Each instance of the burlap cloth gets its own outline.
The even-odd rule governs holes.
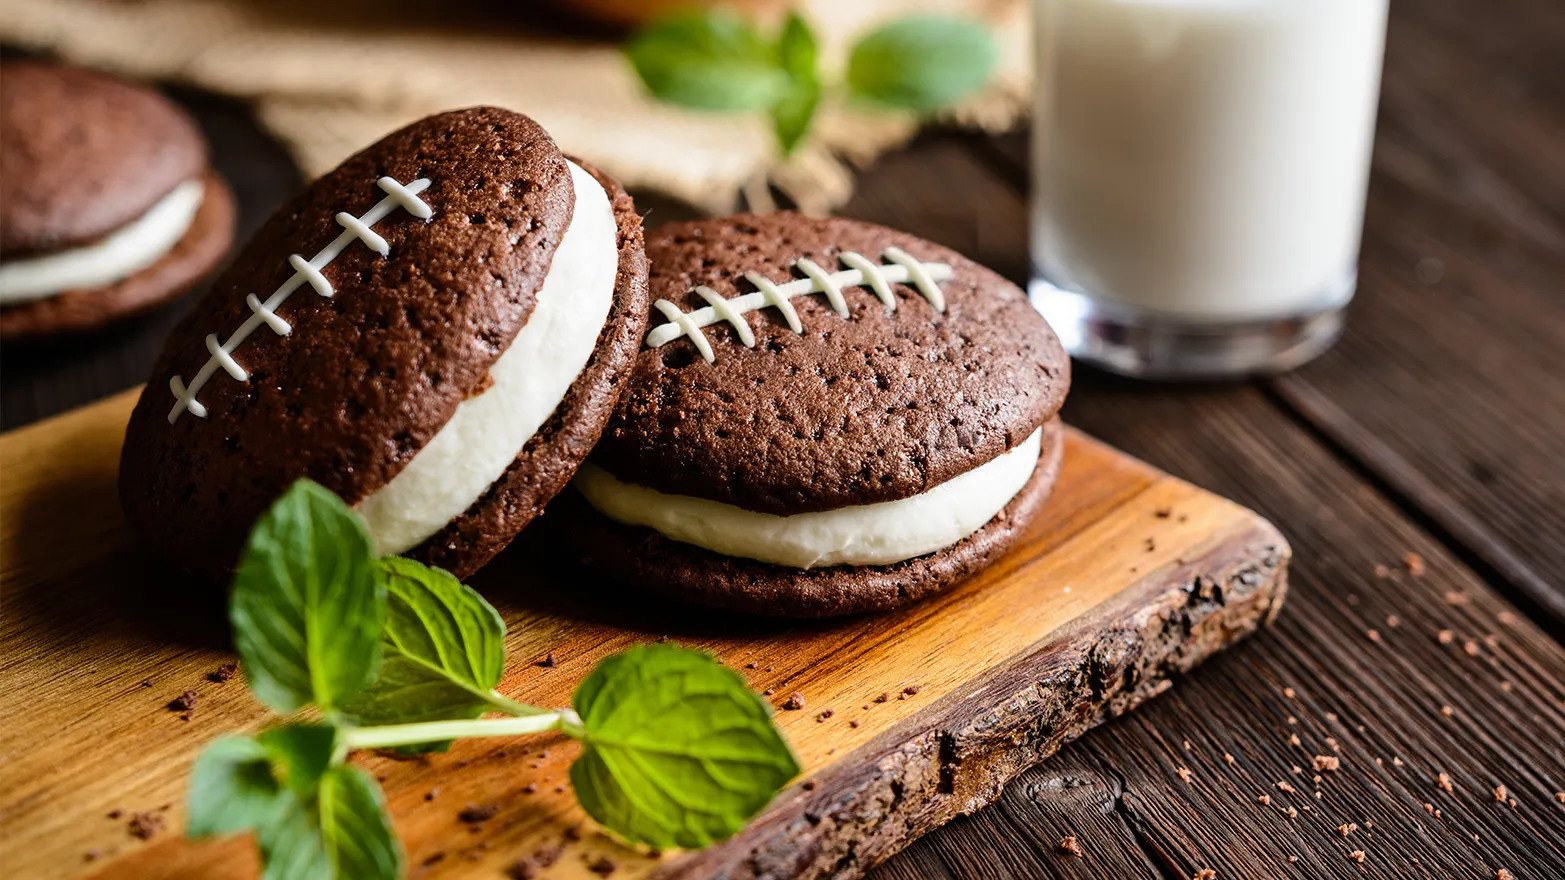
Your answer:
[[[263,125],[286,145],[306,174],[313,177],[398,126],[436,111],[483,103],[509,107],[536,117],[565,149],[607,170],[629,187],[653,188],[718,213],[746,203],[765,209],[768,181],[807,211],[824,211],[844,202],[852,191],[851,166],[864,164],[913,135],[916,119],[831,101],[810,142],[785,164],[778,159],[764,119],[695,113],[656,104],[645,96],[610,36],[562,36],[557,26],[542,25],[539,4],[509,0],[3,0],[0,4],[0,41],[134,76],[187,83],[250,101]],[[948,114],[944,121],[995,130],[1013,125],[1027,107],[1029,0],[802,0],[794,4],[816,25],[828,66],[839,65],[853,36],[886,16],[922,10],[958,11],[994,22],[1004,59],[991,87]]]

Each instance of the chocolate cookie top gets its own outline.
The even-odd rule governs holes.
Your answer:
[[[528,117],[497,108],[476,108],[434,116],[402,129],[354,156],[276,212],[169,338],[130,421],[122,461],[122,498],[136,520],[156,524],[176,547],[182,534],[203,535],[213,517],[247,524],[296,478],[307,475],[354,504],[390,480],[449,419],[461,401],[482,387],[487,371],[524,325],[573,212],[574,192],[566,160],[546,133]]]
[[[634,377],[592,459],[620,479],[668,493],[706,498],[752,510],[784,515],[910,497],[982,464],[1023,441],[1058,411],[1068,389],[1068,358],[1049,327],[1014,284],[948,249],[878,225],[784,213],[703,220],[658,228],[647,235],[651,296],[656,302]]]
[[[195,125],[181,109],[155,91],[87,70],[32,62],[0,63],[0,181],[4,181],[4,198],[0,200],[0,251],[9,256],[60,249],[91,242],[138,218],[182,182],[200,176],[206,163],[205,143]]]

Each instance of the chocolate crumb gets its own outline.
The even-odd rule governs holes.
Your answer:
[[[606,856],[600,856],[588,865],[588,870],[601,876],[608,876],[614,873],[617,866],[611,859]]]
[[[558,860],[559,856],[563,853],[564,844],[547,847],[541,847],[534,851],[532,858],[534,863],[539,867],[544,868],[551,866]]]
[[[525,794],[531,794],[536,793],[538,789],[538,784],[530,782],[522,788],[522,792]]]
[[[583,836],[579,825],[571,825],[564,830],[562,836],[565,841],[572,842],[577,842],[581,840]]]
[[[1076,837],[1072,835],[1063,837],[1058,844],[1059,851],[1081,858],[1085,857],[1086,853]]]
[[[91,862],[96,860],[102,856],[102,850],[98,848],[92,848],[84,855],[84,861]]]
[[[424,795],[424,801],[429,802],[435,800],[438,794],[439,790],[438,786],[434,787]]]
[[[745,666],[746,669],[754,669],[758,668],[758,663],[751,661],[753,662],[746,663]]]
[[[1419,554],[1412,552],[1407,552],[1403,558],[1403,562],[1409,574],[1415,577],[1422,576],[1426,570],[1425,562]]]
[[[238,671],[238,666],[237,662],[230,661],[222,664],[214,671],[208,674],[207,678],[211,681],[218,683],[226,682],[234,678]]]
[[[129,831],[132,836],[142,840],[149,840],[162,830],[165,820],[160,813],[149,811],[132,814],[129,825]]]
[[[874,698],[872,702],[879,703],[886,703],[890,698],[889,693],[884,692]]]
[[[917,684],[913,684],[903,688],[903,693],[910,696],[918,694],[921,690],[921,685]]]
[[[1156,549],[1156,543],[1155,538],[1149,537],[1145,540],[1144,547],[1146,552],[1154,552]]]
[[[173,711],[180,712],[187,712],[193,710],[197,704],[199,699],[198,693],[193,690],[186,690],[178,697],[168,703],[168,708]]]
[[[768,688],[763,691],[763,696],[769,696],[775,694],[776,688]]]
[[[1160,507],[1155,510],[1154,514],[1157,518],[1166,519],[1172,515],[1172,509],[1169,507]]]
[[[153,686],[153,682],[149,679],[145,679],[141,682],[140,686],[144,688],[149,688]]]
[[[447,854],[437,851],[424,859],[420,865],[424,867],[429,867],[444,860]]]
[[[795,692],[782,704],[782,708],[786,710],[802,710],[806,704],[805,700],[801,693]]]
[[[818,713],[816,717],[817,723],[821,723],[830,718],[835,714],[833,709],[827,708]]]
[[[111,820],[119,820],[123,815],[123,810],[119,809],[114,809],[107,814],[107,818]]]
[[[1340,768],[1340,758],[1333,756],[1318,755],[1313,757],[1312,765],[1314,770],[1318,771],[1334,771]]]
[[[856,719],[851,719],[848,723],[851,728],[858,728],[860,725],[860,721]]]
[[[518,859],[505,869],[505,875],[512,880],[534,880],[537,876],[537,871],[532,864],[523,859]]]
[[[1189,783],[1193,777],[1193,773],[1188,768],[1182,767],[1176,768],[1176,773],[1183,782]]]
[[[480,823],[494,817],[499,812],[499,805],[494,803],[489,803],[478,805],[470,804],[459,812],[457,818],[463,823]]]
[[[813,791],[816,787],[816,783],[808,780],[801,783],[802,790],[807,791]]]
[[[546,668],[554,668],[557,664],[557,660],[555,652],[551,651],[547,653],[544,659],[538,662],[538,666]]]
[[[1360,864],[1364,863],[1367,854],[1361,850],[1356,850],[1348,854],[1350,858]]]
[[[1447,793],[1453,793],[1453,785],[1451,779],[1447,773],[1442,772],[1437,775],[1437,782],[1440,788]]]

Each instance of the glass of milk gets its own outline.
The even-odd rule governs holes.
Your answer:
[[[1031,245],[1033,300],[1076,357],[1118,372],[1152,378],[1212,378],[1291,369],[1327,349],[1340,332],[1344,308],[1353,295],[1384,42],[1387,0],[1036,0],[1038,30]]]

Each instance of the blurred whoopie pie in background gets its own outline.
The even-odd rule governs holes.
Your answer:
[[[46,63],[19,61],[0,64],[0,340],[36,339],[99,328],[173,300],[209,273],[227,253],[234,239],[235,203],[228,186],[208,164],[206,143],[193,121],[167,98],[146,87],[87,70]]]

